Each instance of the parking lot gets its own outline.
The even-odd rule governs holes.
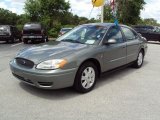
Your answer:
[[[160,120],[160,55],[160,43],[148,43],[148,52],[145,58],[144,64],[142,68],[136,69],[129,67],[115,72],[110,74],[103,74],[97,83],[94,90],[86,94],[80,94],[76,92],[71,88],[69,88],[58,90],[44,90],[33,87],[22,83],[12,76],[9,67],[9,62],[16,54],[21,48],[33,46],[33,44],[29,44],[25,45],[22,43],[7,44],[2,42],[0,44],[0,120],[65,120]]]

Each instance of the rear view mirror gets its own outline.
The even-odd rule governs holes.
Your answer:
[[[114,44],[118,42],[114,39],[109,39],[109,40],[104,43],[107,44]]]

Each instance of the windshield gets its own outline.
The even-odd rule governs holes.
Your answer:
[[[77,27],[66,34],[57,39],[57,41],[70,42],[76,43],[87,44],[92,44],[90,45],[94,44],[99,43],[99,40],[100,42],[106,32],[107,28],[103,26],[95,25],[85,25]]]

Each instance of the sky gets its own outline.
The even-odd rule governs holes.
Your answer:
[[[91,0],[67,0],[65,1],[70,1],[71,6],[71,10],[69,10],[73,12],[72,13],[79,15],[77,16],[81,16],[88,17],[89,18],[90,13],[92,9],[92,7]],[[141,11],[141,17],[144,18],[152,18],[156,19],[160,24],[160,0],[145,0],[146,4],[144,7],[144,10]],[[15,13],[20,14],[24,13],[24,5],[26,0],[0,0],[0,8],[8,9],[9,10]],[[94,8],[91,14],[90,18],[94,17],[95,18],[97,18],[97,16],[100,12],[100,8]],[[108,1],[110,0],[105,0]]]

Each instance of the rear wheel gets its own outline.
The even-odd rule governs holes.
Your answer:
[[[92,90],[94,87],[95,86],[98,74],[98,71],[96,66],[91,62],[87,62],[83,64],[79,69],[77,73],[75,78],[74,87],[77,91],[82,93],[86,93]]]
[[[144,57],[144,52],[141,50],[138,55],[137,59],[133,65],[133,67],[138,68],[139,68],[143,65]]]
[[[16,39],[14,36],[11,40],[11,43],[13,43],[17,40]]]

